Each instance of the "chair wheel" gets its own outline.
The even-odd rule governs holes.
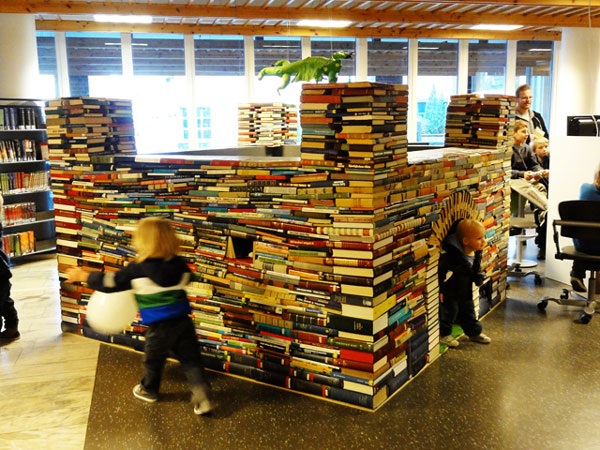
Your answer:
[[[592,317],[592,315],[586,313],[582,313],[579,318],[579,319],[574,322],[582,324],[587,324],[591,321]]]
[[[544,300],[541,300],[537,305],[539,311],[545,311],[548,304],[548,301]]]
[[[536,286],[540,286],[543,285],[543,279],[540,275],[536,274],[534,279],[534,283]]]

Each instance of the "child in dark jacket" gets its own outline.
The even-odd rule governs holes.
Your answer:
[[[0,331],[3,328],[2,321],[4,322],[4,329],[0,333],[0,343],[5,343],[20,337],[18,326],[19,321],[17,311],[14,305],[14,301],[11,297],[11,284],[10,279],[12,275],[10,268],[8,256],[0,249]],[[1,226],[0,228],[0,236],[1,234]]]
[[[460,342],[451,335],[453,323],[458,323],[470,340],[479,343],[487,344],[492,341],[488,336],[482,333],[482,325],[476,316],[473,295],[473,283],[480,287],[486,276],[480,272],[482,250],[486,246],[485,229],[481,223],[471,219],[462,219],[456,225],[455,232],[451,232],[443,242],[438,271],[440,291],[440,342],[455,349]]]
[[[148,326],[145,336],[144,358],[145,374],[140,383],[133,388],[133,396],[147,402],[157,402],[161,378],[166,358],[172,353],[180,361],[191,388],[194,413],[200,415],[210,412],[212,408],[208,395],[209,390],[204,375],[199,346],[193,322],[190,317],[191,309],[184,286],[190,281],[191,273],[184,259],[178,256],[179,244],[176,234],[166,219],[159,217],[148,217],[140,220],[133,239],[133,245],[137,253],[136,260],[117,272],[88,272],[80,268],[69,269],[67,273],[69,282],[85,282],[93,289],[104,292],[115,292],[133,289],[140,311],[142,322]]]

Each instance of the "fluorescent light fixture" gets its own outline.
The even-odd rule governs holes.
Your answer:
[[[530,51],[528,52],[550,52],[553,50],[549,48],[532,48],[528,50]]]
[[[431,47],[432,46],[427,46],[421,47],[422,46],[418,47],[418,50],[439,50],[439,47],[435,46]]]
[[[353,22],[345,20],[322,20],[304,19],[306,20],[301,20],[297,22],[297,26],[315,27],[328,28],[344,28],[349,26]]]
[[[142,24],[147,24],[152,23],[152,16],[134,15],[113,15],[99,14],[94,16],[94,21],[97,22],[119,23]]]
[[[501,31],[512,31],[517,29],[522,28],[522,25],[497,24],[496,24],[477,24],[479,25],[474,25],[469,28],[476,30],[480,30]]]

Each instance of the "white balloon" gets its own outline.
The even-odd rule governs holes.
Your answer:
[[[107,293],[96,291],[91,295],[88,302],[86,318],[91,327],[100,332],[107,334],[116,334],[122,332],[124,328],[131,324],[135,318],[138,308],[133,291],[130,290],[112,293]]]

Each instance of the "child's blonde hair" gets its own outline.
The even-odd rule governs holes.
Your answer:
[[[532,148],[534,152],[537,151],[537,148],[544,145],[544,146],[548,146],[549,145],[549,141],[547,138],[543,137],[535,139],[535,140],[532,145]]]
[[[528,128],[528,124],[525,122],[521,120],[516,120],[514,126],[514,131],[515,133],[519,130],[523,128]]]
[[[471,236],[482,230],[486,230],[482,223],[473,219],[467,218],[460,221],[457,225],[456,234],[460,242],[462,243],[464,238]]]
[[[158,216],[146,217],[140,220],[133,237],[133,245],[137,254],[136,261],[141,262],[149,258],[157,258],[169,260],[178,254],[180,250],[180,246],[179,241],[173,229],[167,219]]]

